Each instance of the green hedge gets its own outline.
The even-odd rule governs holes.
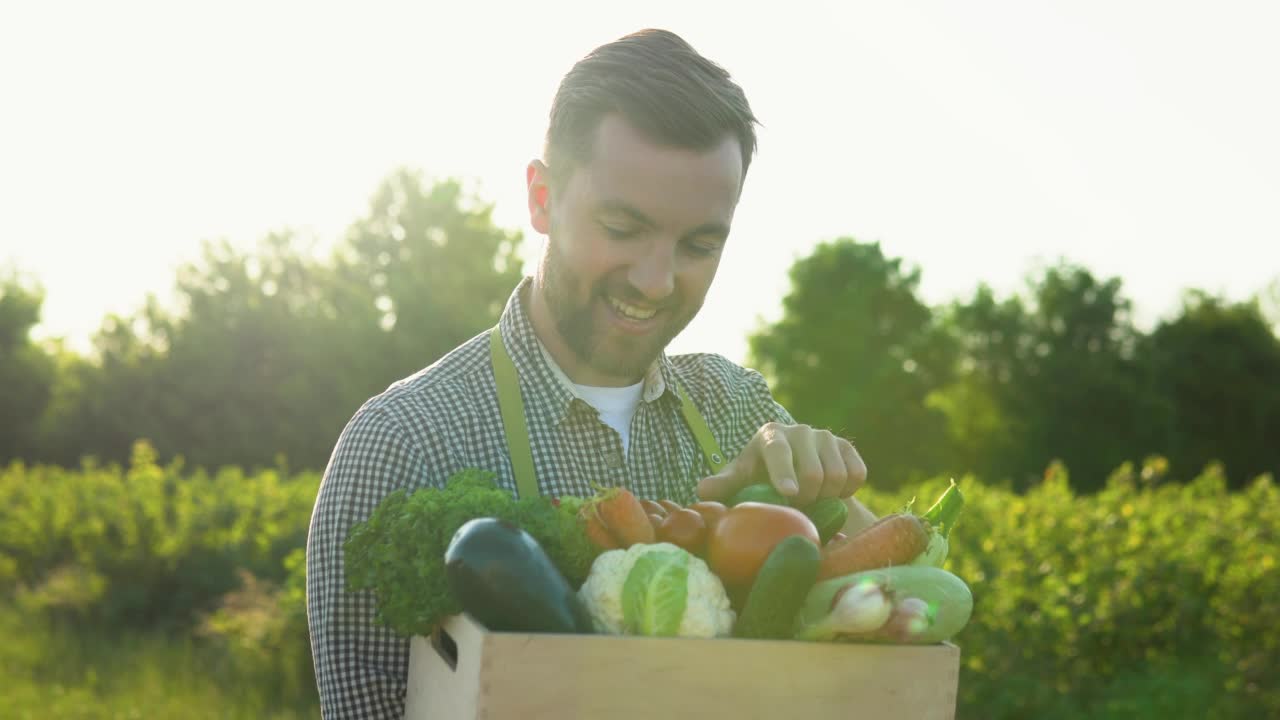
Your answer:
[[[966,510],[952,537],[952,552],[947,567],[968,582],[976,599],[972,623],[955,639],[964,657],[959,691],[962,718],[1211,718],[1280,717],[1280,684],[1274,681],[1280,666],[1280,494],[1269,476],[1260,477],[1241,493],[1229,493],[1219,468],[1211,467],[1187,485],[1161,484],[1163,461],[1156,458],[1139,470],[1127,465],[1114,472],[1103,491],[1087,498],[1071,492],[1066,468],[1053,464],[1040,485],[1021,496],[965,479]],[[940,481],[918,491],[921,497],[933,498],[945,485]],[[872,509],[885,513],[902,498],[886,498]]]
[[[138,442],[129,468],[85,466],[75,472],[57,467],[12,465],[0,472],[0,507],[5,508],[0,524],[0,591],[14,592],[53,611],[95,623],[182,626],[191,624],[199,611],[211,610],[225,594],[240,587],[242,570],[267,581],[282,582],[286,576],[285,557],[305,545],[308,521],[320,479],[315,473],[289,477],[276,470],[247,475],[238,468],[225,468],[211,475],[202,471],[184,473],[180,461],[162,468],[148,443]]]
[[[967,507],[954,533],[948,568],[968,582],[976,598],[973,621],[954,641],[961,647],[960,718],[1193,717],[1280,717],[1280,621],[1280,496],[1266,475],[1234,494],[1214,466],[1186,485],[1165,483],[1158,457],[1141,468],[1121,467],[1096,496],[1073,494],[1065,468],[1053,464],[1037,487],[1022,495],[966,477],[959,479]],[[130,467],[64,469],[11,465],[0,474],[0,602],[86,627],[177,628],[224,648],[230,659],[286,692],[310,694],[301,554],[319,477],[267,471],[249,475],[232,467],[212,474],[184,471],[179,463],[162,468],[146,443],[138,443]],[[877,513],[891,512],[911,498],[869,487],[860,496]],[[949,479],[939,478],[912,490],[925,503],[940,493]]]

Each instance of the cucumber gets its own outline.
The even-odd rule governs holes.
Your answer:
[[[848,518],[848,507],[842,499],[833,497],[819,500],[812,504],[803,511],[812,520],[819,533],[820,544],[825,545],[829,539],[843,528]]]
[[[743,610],[733,627],[733,636],[741,638],[782,639],[791,638],[800,611],[810,590],[815,584],[820,564],[820,550],[810,540],[800,536],[791,536],[779,543],[769,555],[751,587]]]
[[[790,506],[788,499],[768,483],[758,483],[741,488],[726,504],[729,508],[744,502],[755,502],[785,506]]]

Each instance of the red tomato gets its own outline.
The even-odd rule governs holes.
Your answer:
[[[707,561],[712,571],[730,588],[745,588],[750,586],[759,570],[778,543],[790,536],[799,535],[808,539],[816,546],[820,547],[818,531],[812,521],[802,512],[794,508],[757,502],[743,502],[729,509],[711,532],[708,545]]]

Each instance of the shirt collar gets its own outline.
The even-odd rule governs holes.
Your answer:
[[[537,337],[525,305],[525,298],[532,288],[532,277],[525,276],[512,292],[499,321],[499,330],[519,376],[532,395],[526,397],[526,412],[531,412],[554,424],[558,424],[566,418],[575,400],[582,402],[569,379],[553,360]],[[651,403],[667,395],[675,396],[675,377],[673,365],[664,350],[646,370],[642,392],[642,401]]]

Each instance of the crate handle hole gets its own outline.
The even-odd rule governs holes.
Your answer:
[[[455,641],[446,631],[441,628],[436,628],[431,637],[431,645],[444,662],[448,665],[451,671],[456,671],[457,661],[457,646]]]

